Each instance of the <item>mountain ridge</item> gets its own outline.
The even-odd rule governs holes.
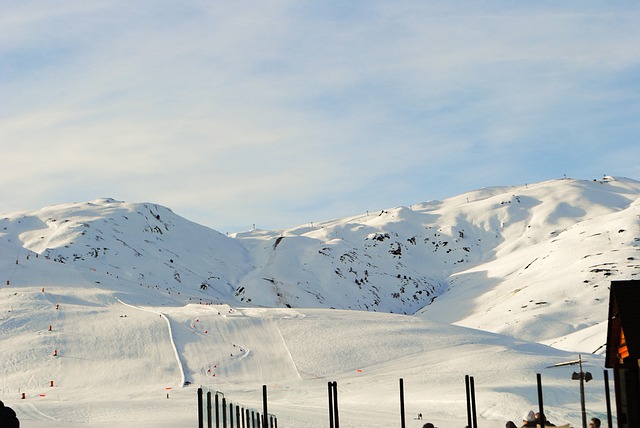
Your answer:
[[[640,271],[639,224],[640,182],[631,179],[607,177],[594,181],[562,179],[516,186],[503,186],[476,190],[439,201],[426,202],[281,230],[254,230],[226,235],[178,216],[171,209],[154,203],[127,203],[110,198],[46,207],[36,211],[8,214],[0,222],[0,244],[3,254],[16,254],[16,260],[32,255],[77,269],[82,280],[124,290],[133,287],[146,288],[168,303],[177,302],[221,303],[239,306],[333,308],[414,314],[438,321],[510,335],[520,339],[553,344],[567,349],[584,351],[602,341],[608,280],[635,278]],[[24,264],[14,266],[5,280],[17,283]],[[544,330],[535,326],[541,317],[546,320]],[[586,330],[596,328],[597,333],[584,339]],[[471,292],[477,301],[465,301]],[[55,269],[47,274],[55,278]]]

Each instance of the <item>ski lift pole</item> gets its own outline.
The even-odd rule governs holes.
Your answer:
[[[581,408],[582,416],[582,422],[583,428],[587,428],[587,424],[585,404],[584,381],[585,376],[583,371],[581,355],[579,353],[579,361],[580,373],[579,371],[580,389]]]
[[[578,360],[560,363],[546,367],[551,368],[569,365],[579,364],[580,369],[579,373],[574,372],[571,377],[572,380],[580,380],[580,393],[582,420],[582,428],[587,428],[587,422],[585,405],[584,382],[590,381],[594,377],[588,372],[584,372],[583,370],[581,354],[579,354]]]

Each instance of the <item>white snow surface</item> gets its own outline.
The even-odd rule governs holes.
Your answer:
[[[465,375],[474,376],[480,426],[501,427],[537,406],[536,373],[542,374],[546,413],[552,422],[580,425],[579,383],[570,379],[575,367],[546,368],[582,355],[595,380],[586,384],[587,413],[603,418],[606,408],[602,373],[610,280],[636,279],[640,271],[640,181],[610,177],[600,180],[553,180],[540,183],[478,190],[451,198],[275,231],[253,230],[228,236],[181,218],[165,207],[150,203],[128,203],[107,199],[47,207],[38,211],[4,214],[0,226],[0,399],[16,411],[23,427],[188,427],[197,425],[196,389],[200,386],[223,392],[228,400],[261,410],[263,384],[268,387],[270,413],[277,415],[279,427],[328,427],[327,382],[337,380],[342,427],[399,427],[399,378],[404,380],[407,427],[420,427],[429,420],[441,428],[466,426]],[[413,419],[420,411],[425,420]]]

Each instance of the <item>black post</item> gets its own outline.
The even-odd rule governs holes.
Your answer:
[[[539,409],[540,419],[541,417],[540,424],[543,428],[544,427],[546,422],[546,417],[544,412],[543,399],[543,395],[541,378],[541,374],[537,372],[537,387],[538,395]]]
[[[268,428],[268,414],[267,393],[267,386],[263,384],[263,427]]]
[[[334,424],[333,405],[333,385],[331,381],[329,381],[328,384],[328,394],[329,416],[329,424],[330,428],[334,428]]]
[[[610,398],[609,381],[608,370],[604,370],[605,393],[606,397],[607,413],[608,426],[609,428],[613,428],[612,418],[611,407]]]
[[[466,394],[467,414],[467,425],[469,428],[473,428],[472,423],[471,407],[470,386],[470,377],[469,375],[465,375]]]
[[[261,416],[259,412],[256,412],[256,416],[257,428],[260,428],[261,426]]]
[[[474,378],[472,375],[470,378],[471,404],[472,404],[472,410],[473,428],[478,428],[477,421],[476,409],[475,394]]]
[[[216,428],[218,428],[220,427],[220,423],[219,404],[219,397],[217,393],[216,392],[214,400],[215,402],[215,414]]]
[[[236,405],[236,426],[239,428],[241,428],[241,407],[238,405]]]
[[[200,428],[204,428],[203,407],[203,392],[202,388],[198,388],[197,392],[198,400],[198,427]]]
[[[334,408],[335,424],[335,428],[339,428],[339,419],[338,406],[337,385],[337,381],[334,381],[333,384]]]
[[[229,424],[230,428],[234,428],[234,421],[233,416],[234,414],[233,409],[233,405],[231,401],[229,404]]]
[[[250,410],[248,409],[245,410],[246,414],[246,427],[242,427],[245,428],[253,428],[251,427]]]
[[[222,409],[222,426],[223,428],[227,428],[226,406],[226,399],[223,395],[221,407]]]
[[[401,428],[405,428],[406,427],[405,418],[404,395],[404,391],[403,378],[400,378],[399,382],[400,388],[400,402],[401,422]]]
[[[587,422],[585,404],[584,381],[585,375],[584,377],[584,372],[582,367],[582,363],[581,354],[579,354],[579,362],[580,372],[579,376],[580,386],[581,410],[582,416],[582,428],[587,428]]]
[[[211,395],[211,391],[207,391],[207,426],[208,428],[212,428],[212,412]]]
[[[254,428],[256,427],[255,422],[255,414],[254,410],[251,410],[251,424],[252,428]]]

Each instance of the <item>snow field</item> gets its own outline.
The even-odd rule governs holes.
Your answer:
[[[228,399],[260,410],[262,384],[268,385],[270,412],[279,416],[279,427],[327,427],[327,381],[338,381],[341,425],[355,427],[387,427],[399,424],[399,378],[404,378],[407,427],[418,427],[425,422],[412,419],[420,412],[443,428],[465,425],[464,374],[475,376],[478,413],[484,427],[503,426],[506,419],[517,419],[524,409],[534,407],[536,400],[535,372],[542,372],[547,413],[553,421],[579,420],[577,385],[570,382],[570,369],[545,370],[546,365],[574,358],[574,354],[493,334],[402,315],[337,310],[233,308],[227,305],[139,306],[144,296],[129,295],[131,303],[123,304],[125,295],[95,288],[61,287],[17,287],[1,288],[3,314],[11,307],[12,317],[3,319],[0,368],[5,374],[0,385],[3,401],[18,412],[25,427],[72,426],[150,427],[189,426],[196,422],[196,387],[201,384],[224,393]],[[604,406],[601,390],[587,388],[589,408],[602,414]],[[192,385],[181,386],[181,369]],[[19,400],[20,391],[27,394],[27,400]],[[592,369],[595,379],[602,379],[599,372]],[[169,320],[173,337],[161,313]],[[180,365],[173,349],[174,343],[179,355]],[[595,355],[592,364],[602,363]]]

